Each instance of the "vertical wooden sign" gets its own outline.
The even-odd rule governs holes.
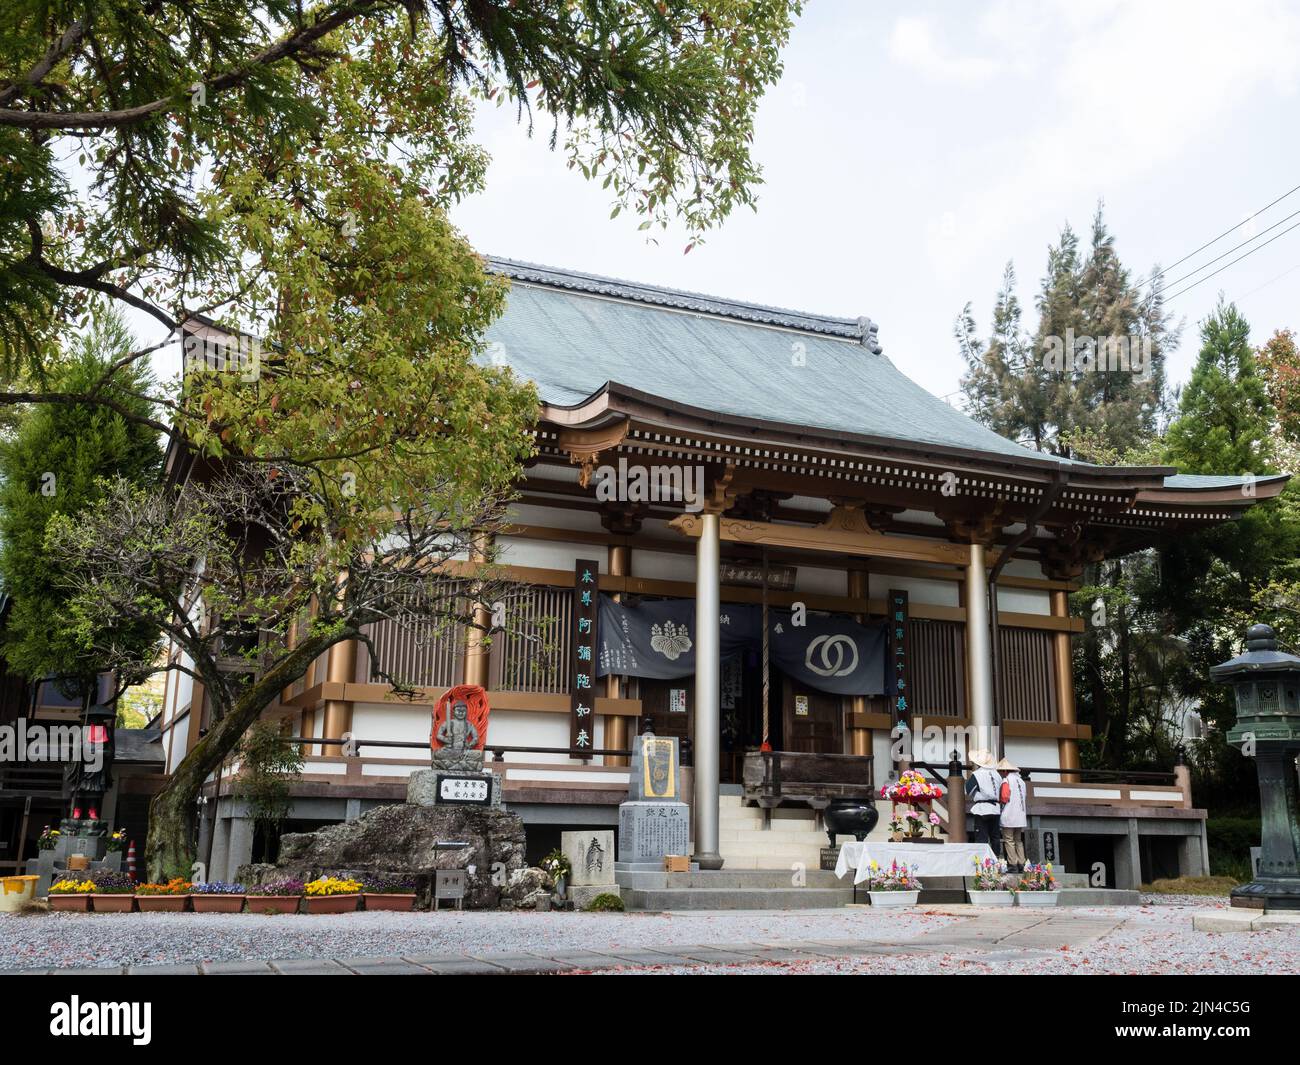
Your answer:
[[[912,712],[910,674],[910,651],[908,605],[908,593],[903,590],[892,589],[887,592],[889,645],[892,681],[890,687],[892,698],[892,711],[896,722],[907,721],[910,727]]]
[[[578,559],[575,564],[574,611],[572,645],[571,725],[570,746],[573,756],[590,760],[594,746],[595,653],[597,620],[598,566],[597,561]]]

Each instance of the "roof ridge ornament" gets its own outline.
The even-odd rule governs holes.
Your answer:
[[[882,354],[883,350],[878,340],[878,324],[868,317],[862,315],[856,320],[860,331],[860,342],[867,350],[876,355]]]

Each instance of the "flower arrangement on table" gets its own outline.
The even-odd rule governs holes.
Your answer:
[[[881,786],[880,797],[891,801],[891,818],[889,823],[893,840],[898,841],[918,841],[923,840],[928,826],[929,838],[937,840],[941,822],[939,816],[929,807],[933,800],[942,797],[945,793],[942,787],[926,780],[919,771],[909,770],[901,774],[897,780]],[[900,814],[900,804],[904,809]]]
[[[106,840],[106,853],[120,853],[125,849],[126,843],[126,833],[124,829],[120,829],[110,833]]]
[[[920,891],[923,885],[916,875],[917,866],[914,864],[910,866],[895,859],[883,870],[875,859],[870,862],[870,871],[866,884],[867,890],[872,892],[889,891]]]
[[[327,876],[305,883],[304,888],[306,911],[315,914],[348,912],[356,909],[359,901],[362,888],[361,882],[354,879]]]
[[[1001,859],[987,858],[981,859],[977,856],[972,859],[976,870],[972,876],[970,891],[1008,891],[1012,890],[1009,880],[1007,863]]]
[[[1028,892],[1049,892],[1058,890],[1058,883],[1052,872],[1052,864],[1028,863],[1025,868],[1014,890]]]
[[[38,839],[38,850],[45,851],[54,849],[58,843],[61,833],[59,829],[52,828],[48,825],[45,825]]]

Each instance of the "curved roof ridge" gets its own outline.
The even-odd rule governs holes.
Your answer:
[[[487,261],[490,270],[521,281],[681,310],[711,314],[747,322],[771,325],[818,334],[856,340],[875,354],[881,354],[876,323],[864,316],[855,319],[823,315],[714,296],[700,293],[489,255]]]

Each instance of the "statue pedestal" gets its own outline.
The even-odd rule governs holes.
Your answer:
[[[488,771],[482,772],[454,771],[435,768],[413,772],[408,779],[407,804],[419,806],[469,805],[502,808],[502,776]]]

